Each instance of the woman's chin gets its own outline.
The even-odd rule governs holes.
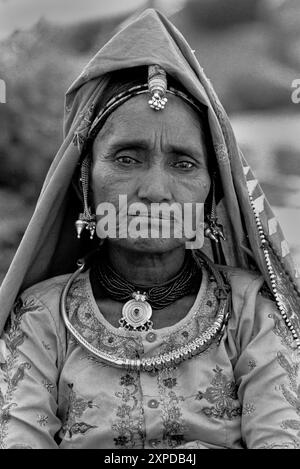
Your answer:
[[[180,246],[184,246],[185,243],[185,239],[169,238],[170,239],[162,238],[155,239],[147,238],[127,238],[125,239],[108,239],[107,241],[109,244],[117,246],[121,248],[138,252],[149,253],[162,253],[170,251],[174,249],[178,249]]]

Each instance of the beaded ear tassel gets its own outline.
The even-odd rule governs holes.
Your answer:
[[[262,249],[267,267],[268,272],[271,282],[271,287],[274,298],[278,309],[287,327],[292,334],[294,340],[298,349],[300,349],[300,340],[298,335],[287,313],[288,311],[287,307],[285,306],[280,297],[280,293],[278,292],[277,277],[274,270],[270,254],[267,240],[265,236],[261,221],[259,215],[257,214],[253,198],[249,193],[250,204],[254,214],[255,220],[259,235]]]

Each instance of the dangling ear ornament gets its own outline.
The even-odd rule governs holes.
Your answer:
[[[220,238],[225,241],[226,239],[224,235],[223,229],[222,225],[218,223],[218,219],[216,215],[215,189],[216,182],[215,180],[217,175],[213,172],[212,179],[212,185],[211,189],[212,193],[212,202],[210,214],[205,216],[204,236],[208,238],[217,243],[219,243]]]
[[[82,213],[79,214],[79,218],[76,220],[75,225],[77,234],[77,238],[81,239],[81,235],[84,230],[89,231],[90,239],[93,239],[96,229],[96,215],[92,214],[88,205],[89,176],[90,159],[87,156],[83,161],[81,167],[81,176],[80,180],[82,188],[83,200],[84,209]]]
[[[77,235],[77,237],[79,240],[84,229],[88,230],[90,233],[90,239],[93,239],[96,230],[96,226],[95,217],[89,214],[80,213],[79,216],[78,220],[76,220],[75,224]]]
[[[207,218],[207,222],[205,222],[204,235],[215,242],[218,243],[220,238],[224,240],[226,240],[225,235],[224,237],[223,227],[221,224],[217,223],[217,217],[216,217],[212,215],[209,215],[205,218]]]

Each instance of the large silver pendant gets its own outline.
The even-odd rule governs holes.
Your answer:
[[[145,292],[141,293],[138,291],[133,293],[133,299],[126,302],[122,309],[122,317],[119,322],[120,326],[128,330],[141,331],[145,331],[151,329],[153,325],[152,321],[150,319],[152,315],[152,310],[151,306],[147,301],[147,296]]]

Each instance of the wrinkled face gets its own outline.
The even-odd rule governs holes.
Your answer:
[[[170,95],[165,110],[156,112],[150,108],[145,95],[140,95],[129,100],[114,111],[109,117],[100,131],[93,146],[92,184],[95,208],[105,202],[109,202],[115,207],[117,217],[120,209],[120,195],[127,197],[127,223],[135,222],[134,217],[142,214],[129,209],[133,203],[141,203],[150,209],[155,204],[165,203],[169,206],[174,203],[182,206],[186,203],[204,203],[210,188],[210,178],[207,166],[207,155],[199,120],[195,111],[179,98]],[[160,237],[112,239],[109,241],[137,251],[166,252],[184,244],[187,238],[168,237]],[[149,222],[150,218],[146,218],[145,223]]]

